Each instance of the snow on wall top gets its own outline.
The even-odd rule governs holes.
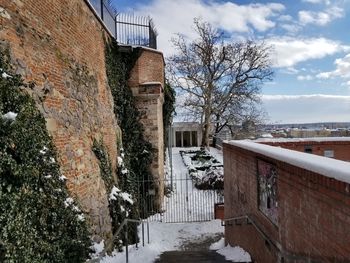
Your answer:
[[[150,81],[148,82],[144,82],[140,84],[142,85],[159,85],[163,86],[161,82],[155,81]]]
[[[350,184],[350,162],[347,162],[316,155],[300,152],[273,146],[262,144],[257,143],[252,141],[244,140],[240,140],[238,141],[226,141],[226,143],[254,152],[264,155],[277,160],[282,161],[301,168],[323,175],[327,177],[335,179]]]
[[[341,141],[346,142],[350,142],[350,137],[312,137],[308,138],[260,138],[255,140],[255,142],[272,142],[270,143],[279,142],[281,143],[286,142],[337,142]]]

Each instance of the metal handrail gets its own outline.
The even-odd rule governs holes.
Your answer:
[[[241,216],[230,218],[224,219],[221,221],[221,225],[226,227],[225,222],[235,221],[243,219],[246,219],[248,223],[252,224],[257,231],[269,244],[273,246],[280,252],[281,252],[281,245],[277,243],[277,244],[269,238],[269,237],[255,222],[249,215],[243,215],[245,216]]]
[[[145,220],[139,219],[140,220],[132,219],[124,219],[124,220],[117,230],[113,237],[112,236],[112,241],[111,243],[112,245],[115,239],[119,234],[125,225],[126,227],[125,233],[126,251],[126,263],[128,263],[129,256],[128,253],[128,231],[127,226],[129,222],[132,223],[141,223],[142,229],[142,246],[144,246],[144,224]],[[146,220],[147,224],[147,238],[148,244],[150,243],[149,234],[149,224],[148,220]],[[136,245],[136,249],[138,245],[138,243],[137,242]],[[137,235],[137,232],[136,233]]]
[[[97,259],[91,260],[90,259],[89,263],[98,262],[105,255],[107,250],[110,250],[113,245],[114,241],[118,235],[119,235],[123,228],[129,224],[127,223],[141,223],[142,231],[142,246],[145,246],[144,225],[146,221],[147,229],[147,242],[149,245],[150,241],[149,228],[149,224],[148,220],[136,219],[124,219],[124,220],[115,233],[112,238],[110,244],[105,247],[100,254],[100,255]],[[129,256],[128,245],[129,247],[128,240],[128,231],[127,226],[126,229],[125,233],[126,251],[126,263],[128,263]],[[136,244],[136,249],[138,246],[138,241]],[[137,231],[136,234],[137,236]]]
[[[281,258],[289,260],[305,260],[306,262],[310,262],[311,258],[309,257],[298,255],[284,250],[281,245],[277,242],[275,242],[269,238],[269,237],[256,223],[249,215],[242,215],[244,216],[240,216],[231,218],[224,219],[220,222],[222,226],[226,226],[225,222],[235,221],[245,219],[247,220],[247,223],[253,225],[254,227],[261,236],[271,245],[277,250],[280,257]]]

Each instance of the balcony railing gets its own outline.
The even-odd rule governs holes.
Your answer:
[[[117,10],[111,5],[110,0],[87,0],[92,8],[93,8],[96,14],[101,20],[112,36],[116,39],[119,44],[131,45],[144,46],[152,48],[157,50],[157,33],[153,22],[150,17],[138,16],[127,14],[117,13]]]

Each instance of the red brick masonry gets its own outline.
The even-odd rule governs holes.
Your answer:
[[[346,161],[350,161],[350,137],[321,137],[317,138],[313,138],[291,139],[265,139],[260,141],[256,140],[260,143],[280,147],[297,151],[304,152],[306,147],[312,149],[312,153],[320,156],[324,156],[325,151],[329,151],[330,150],[334,152],[334,158],[340,160]]]
[[[225,218],[249,215],[268,238],[263,238],[252,224],[247,224],[245,220],[233,222],[225,227],[225,240],[232,245],[239,245],[250,253],[255,262],[350,262],[350,187],[348,183],[342,182],[316,173],[241,147],[229,144],[224,144],[225,203]],[[272,164],[276,168],[277,176],[277,195],[278,209],[277,226],[258,209],[258,196],[257,163],[258,159]]]

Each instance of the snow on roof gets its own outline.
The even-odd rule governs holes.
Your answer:
[[[257,142],[273,142],[271,143],[278,142],[282,142],[280,143],[287,142],[331,142],[346,141],[350,142],[350,137],[312,137],[308,138],[265,138],[260,138],[254,141]]]
[[[262,138],[267,138],[265,139],[269,138],[273,138],[274,137],[270,134],[272,133],[266,133],[261,135]]]
[[[225,143],[227,143],[251,151],[264,155],[277,160],[282,161],[307,170],[350,184],[350,163],[348,162],[338,160],[325,157],[291,150],[273,146],[258,143],[246,140],[241,140],[237,141],[229,141]]]

